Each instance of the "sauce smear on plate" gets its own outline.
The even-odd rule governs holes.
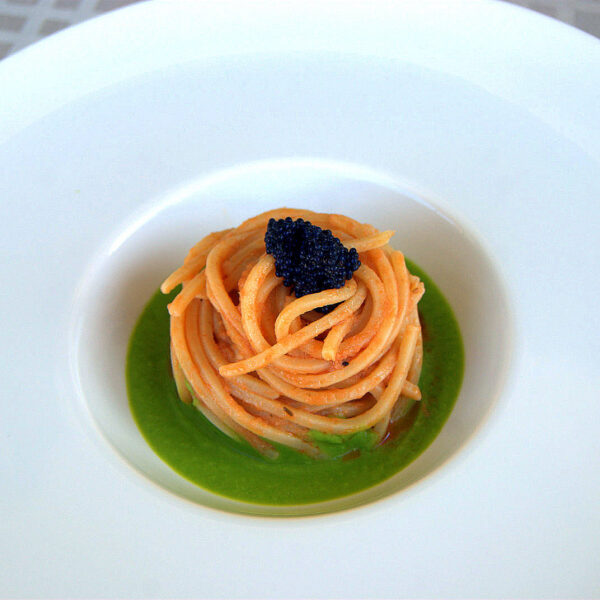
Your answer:
[[[278,447],[280,454],[276,460],[265,459],[246,443],[236,442],[219,431],[193,406],[184,404],[178,397],[171,370],[169,343],[169,315],[166,307],[176,292],[166,296],[157,291],[144,310],[131,337],[126,369],[130,408],[142,435],[159,457],[184,478],[212,492],[238,500],[260,504],[289,505],[319,502],[349,495],[378,484],[410,464],[431,444],[451,413],[461,386],[464,366],[463,346],[457,323],[449,305],[435,284],[415,264],[406,261],[410,271],[419,276],[425,285],[426,292],[419,304],[419,312],[424,331],[424,358],[420,381],[422,397],[405,416],[392,426],[384,442],[372,447],[368,436],[341,441],[316,440],[331,458],[316,460],[285,447]]]

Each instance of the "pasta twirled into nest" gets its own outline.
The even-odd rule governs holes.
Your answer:
[[[421,399],[418,385],[423,355],[421,329],[416,306],[425,290],[419,279],[408,272],[403,255],[387,244],[394,232],[383,232],[344,216],[293,209],[276,209],[247,220],[237,228],[211,233],[191,249],[183,264],[162,283],[161,291],[166,294],[182,283],[182,289],[169,306],[172,368],[180,399],[193,404],[219,429],[234,438],[243,438],[265,456],[275,458],[278,453],[271,441],[319,458],[320,450],[314,442],[314,432],[343,435],[371,429],[382,441],[391,422],[404,415],[413,402]],[[301,218],[330,231],[347,247],[358,250],[361,265],[343,287],[295,298],[276,274],[273,256],[265,253],[264,239],[268,221],[288,217]],[[330,313],[321,315],[315,308],[338,303]]]

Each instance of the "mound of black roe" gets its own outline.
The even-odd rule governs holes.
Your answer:
[[[300,218],[296,220],[289,217],[280,220],[270,219],[265,236],[266,251],[275,258],[276,276],[284,278],[284,285],[291,288],[297,298],[330,289],[337,289],[345,286],[345,281],[351,279],[354,272],[360,265],[357,251],[353,249],[347,250],[338,238],[334,237],[331,231],[322,229]],[[320,312],[328,313],[338,305],[330,305],[315,309]]]

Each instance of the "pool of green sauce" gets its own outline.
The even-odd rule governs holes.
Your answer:
[[[169,348],[169,318],[166,306],[173,298],[157,292],[150,300],[139,319],[131,337],[126,369],[130,408],[143,437],[160,458],[183,477],[203,488],[230,498],[259,504],[288,505],[311,503],[345,496],[373,486],[390,477],[413,461],[430,445],[445,423],[456,401],[463,377],[464,357],[461,336],[451,308],[437,287],[417,266],[407,261],[410,270],[424,281],[426,292],[419,304],[424,340],[424,358],[420,384],[423,397],[397,425],[383,444],[373,446],[369,436],[357,436],[353,439],[315,439],[332,458],[317,460],[279,446],[280,456],[275,460],[265,459],[244,443],[234,441],[215,428],[193,407],[179,401],[171,372]]]

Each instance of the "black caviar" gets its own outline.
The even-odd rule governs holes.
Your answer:
[[[283,277],[285,286],[292,288],[296,298],[330,289],[342,288],[347,280],[351,279],[354,272],[361,265],[356,249],[346,249],[338,238],[334,237],[331,231],[322,229],[301,218],[294,220],[290,216],[285,219],[270,219],[265,236],[265,244],[267,253],[275,257],[276,276]],[[337,304],[317,308],[316,310],[323,313],[330,312]]]

